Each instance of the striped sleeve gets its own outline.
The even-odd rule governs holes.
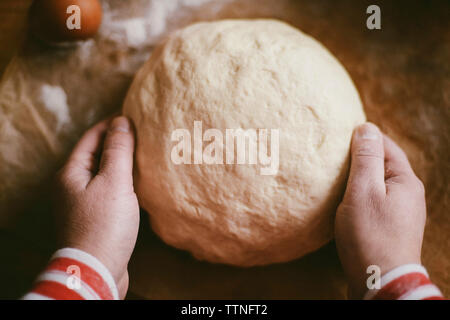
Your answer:
[[[365,300],[443,300],[444,298],[438,287],[433,284],[430,280],[427,272],[423,266],[415,264],[406,264],[393,269],[382,276],[380,289],[372,289],[367,292],[364,297]]]
[[[25,295],[22,299],[27,300],[118,300],[118,291],[114,279],[106,267],[95,257],[81,250],[72,248],[65,248],[57,251],[52,257],[47,267],[44,271],[37,279],[31,291]]]

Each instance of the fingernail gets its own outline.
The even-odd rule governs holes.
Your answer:
[[[368,140],[375,140],[379,139],[380,135],[380,132],[377,126],[371,123],[366,123],[362,125],[360,125],[357,129],[356,134],[358,138]]]
[[[129,119],[123,116],[121,116],[116,118],[111,122],[110,128],[112,131],[129,132],[130,130],[130,124]]]

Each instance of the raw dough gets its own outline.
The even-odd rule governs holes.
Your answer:
[[[134,121],[137,134],[135,185],[141,206],[149,212],[154,231],[168,244],[189,251],[198,259],[241,266],[261,265],[292,260],[317,249],[333,238],[333,215],[343,191],[348,170],[350,141],[353,128],[366,120],[359,96],[348,74],[336,59],[317,41],[284,23],[274,20],[225,20],[209,23],[198,23],[173,33],[153,53],[150,59],[139,71],[129,91],[122,111]],[[175,164],[171,159],[171,152],[177,142],[172,141],[172,132],[177,129],[187,129],[193,134],[194,121],[202,121],[203,133],[210,128],[220,129],[225,134],[225,129],[279,129],[279,168],[275,175],[260,175],[261,164]]]

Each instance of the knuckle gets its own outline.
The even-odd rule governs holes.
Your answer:
[[[108,142],[107,147],[108,148],[106,149],[123,151],[128,149],[129,144],[128,137],[126,133],[120,132],[114,132],[111,137],[111,138]]]
[[[384,192],[377,186],[374,183],[368,182],[364,184],[354,184],[348,188],[345,194],[344,198],[347,203],[358,204],[364,205],[369,204],[372,206],[382,202],[384,197]]]
[[[89,154],[89,155],[81,160],[80,159],[79,165],[84,168],[88,168],[92,167],[92,165],[98,161],[98,156],[97,156],[93,154]]]
[[[57,172],[54,179],[56,184],[60,186],[65,186],[67,182],[68,178],[68,171],[65,165],[64,167],[63,167],[57,171]]]
[[[352,169],[358,173],[359,177],[368,177],[373,170],[373,166],[371,162],[367,161],[358,161],[360,162],[355,162],[353,165],[354,168]]]
[[[425,187],[423,183],[418,177],[413,174],[406,177],[405,182],[406,185],[410,191],[415,192],[418,194],[424,194],[425,192]]]
[[[78,164],[72,163],[68,163],[61,169],[56,173],[54,187],[63,192],[77,190],[80,186],[80,175],[77,169]]]
[[[350,203],[352,202],[350,201],[345,200],[339,204],[337,208],[337,212],[340,214],[350,212],[353,210],[354,210],[354,206]]]
[[[113,183],[109,173],[111,171],[109,170],[105,170],[107,171],[101,171],[97,176],[97,185],[100,186],[105,187],[107,186],[112,188],[116,185]],[[108,168],[109,169],[109,165]]]
[[[367,193],[367,195],[365,199],[366,206],[369,208],[375,209],[379,209],[383,201],[382,200],[382,196],[378,190],[374,188],[370,188]]]
[[[55,194],[56,195],[63,198],[73,190],[70,174],[67,168],[63,166],[63,168],[59,170],[56,174],[54,178],[54,182],[52,186],[52,190]]]
[[[376,207],[381,203],[383,199],[383,195],[379,189],[374,187],[375,186],[369,186],[366,191],[364,197],[365,202],[370,208]]]
[[[375,151],[376,150],[362,149],[357,149],[359,150],[355,151],[355,156],[361,159],[369,159],[367,160],[373,159],[377,160],[382,159],[384,160],[381,154]]]
[[[365,198],[369,200],[369,201],[373,201],[378,200],[380,195],[379,194],[378,190],[373,186],[369,183],[365,191]]]
[[[376,145],[369,143],[365,143],[367,144],[362,144],[358,146],[354,149],[354,155],[358,157],[377,158],[375,159],[383,158],[378,145]]]

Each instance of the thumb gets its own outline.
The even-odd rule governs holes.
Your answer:
[[[135,141],[131,123],[129,119],[123,116],[121,116],[112,120],[105,138],[99,169],[99,175],[107,177],[111,179],[116,183],[132,185],[133,159]]]
[[[350,174],[346,190],[350,189],[352,193],[365,194],[371,191],[381,192],[385,195],[384,170],[384,153],[383,136],[377,126],[371,123],[365,123],[356,128],[353,135],[351,149],[351,161]]]

